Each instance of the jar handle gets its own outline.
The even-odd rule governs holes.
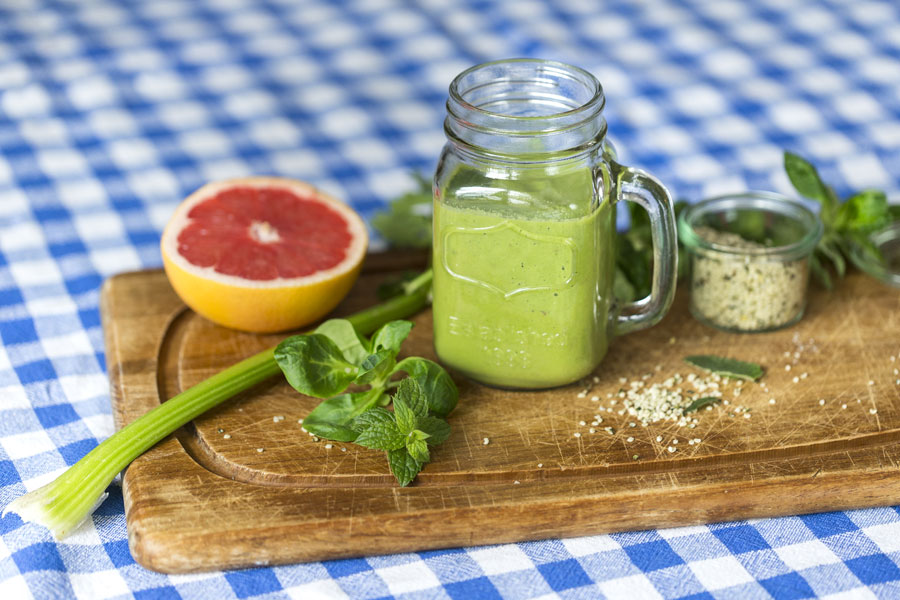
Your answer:
[[[641,206],[649,215],[652,239],[653,255],[652,283],[650,295],[623,306],[616,319],[614,326],[614,335],[626,334],[652,326],[659,322],[670,308],[675,294],[677,271],[677,243],[672,198],[664,186],[654,177],[642,170],[624,166],[610,160],[610,173],[617,199],[633,202]]]

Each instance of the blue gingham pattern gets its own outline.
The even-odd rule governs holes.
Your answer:
[[[789,192],[780,164],[782,147],[811,157],[841,193],[871,185],[895,194],[900,163],[900,6],[891,0],[655,0],[637,1],[329,0],[54,0],[9,0],[0,9],[0,506],[56,476],[113,431],[97,298],[102,279],[119,271],[159,266],[158,235],[178,200],[209,179],[263,173],[303,178],[348,200],[367,218],[387,200],[415,186],[409,170],[431,171],[443,141],[441,126],[447,84],[456,73],[477,62],[511,56],[536,56],[570,61],[594,72],[607,88],[609,128],[625,163],[648,168],[685,199],[755,187]],[[897,507],[572,539],[439,551],[190,576],[163,576],[137,566],[128,552],[121,491],[116,485],[88,525],[62,543],[12,514],[0,520],[0,598],[653,598],[888,598],[900,596],[900,517]]]

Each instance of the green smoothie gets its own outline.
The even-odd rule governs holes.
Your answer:
[[[485,384],[514,388],[545,388],[569,383],[591,372],[606,353],[614,268],[615,212],[607,202],[591,207],[591,189],[556,178],[558,188],[550,190],[519,184],[517,192],[489,193],[482,199],[473,194],[445,193],[443,200],[434,203],[434,337],[437,354],[446,364]],[[576,197],[561,200],[571,193]]]

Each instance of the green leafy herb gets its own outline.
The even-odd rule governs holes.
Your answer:
[[[280,370],[275,358],[275,348],[269,348],[222,371],[167,400],[110,436],[50,483],[17,498],[6,506],[3,513],[16,512],[23,519],[47,527],[57,539],[67,536],[99,506],[111,481],[135,459],[177,429],[230,398],[278,374]],[[330,325],[318,333],[326,333],[346,361],[355,364],[360,354],[351,359],[352,351],[342,352],[349,339],[346,335],[333,332],[355,330],[362,334],[371,333],[385,323],[415,314],[427,305],[432,272],[426,271],[407,286],[402,295],[356,313],[332,330]],[[389,398],[381,389],[361,393],[343,394],[330,401],[313,419],[314,424],[318,418],[322,430],[332,426],[334,439],[347,442],[340,435],[355,439],[358,434],[347,426],[359,414]],[[405,486],[421,468],[403,447],[402,452],[390,460],[391,468]],[[444,440],[432,432],[420,423],[421,429],[429,433],[433,444]],[[291,370],[294,358],[282,356]],[[444,427],[449,434],[449,426],[442,421],[443,426],[433,426],[437,432]]]
[[[686,415],[699,409],[716,403],[722,400],[720,397],[707,396],[695,399],[687,406],[683,409],[682,414]]]
[[[337,344],[325,334],[315,333],[289,337],[278,345],[275,351],[275,358],[290,385],[303,394],[319,397],[328,397],[342,392],[357,376],[359,367],[346,359]]]
[[[417,181],[419,189],[413,192],[407,193],[392,201],[387,211],[377,213],[372,220],[372,225],[387,242],[393,247],[416,248],[426,248],[431,246],[432,240],[432,187],[430,181],[418,173],[412,175]]]
[[[652,274],[652,236],[649,218],[646,212],[634,203],[627,203],[631,223],[629,229],[618,234],[616,242],[616,268],[613,291],[616,298],[623,302],[630,302],[646,296],[650,294]],[[687,275],[689,267],[687,251],[681,243],[678,243],[678,278],[681,279]],[[673,205],[676,219],[689,203],[681,199]]]
[[[354,442],[364,447],[388,452],[388,465],[402,486],[408,485],[430,458],[428,446],[441,443],[449,437],[450,427],[442,418],[451,412],[458,400],[458,389],[444,369],[432,361],[417,357],[408,357],[397,363],[397,355],[413,324],[406,321],[390,321],[376,331],[370,340],[356,334],[337,318],[327,322],[314,333],[287,338],[275,351],[275,357],[293,387],[302,393],[325,399],[304,419],[304,427],[316,436],[343,442]],[[366,391],[349,393],[344,391],[352,383],[370,386]],[[408,376],[393,384],[390,380],[400,372]],[[391,398],[386,391],[395,385],[397,390]],[[393,412],[383,408],[393,402]],[[371,352],[361,359],[363,352]]]
[[[820,203],[820,215],[824,228],[824,233],[810,262],[812,273],[822,286],[831,290],[834,282],[830,269],[825,265],[830,265],[840,279],[846,271],[846,260],[851,258],[851,248],[857,248],[870,260],[876,263],[882,263],[883,259],[879,250],[868,237],[870,233],[886,225],[898,216],[899,208],[889,205],[884,192],[870,189],[859,192],[849,197],[842,203],[833,189],[823,182],[817,170],[810,162],[791,152],[784,152],[784,168],[794,187],[802,195]]]
[[[685,362],[697,367],[701,368],[720,375],[724,377],[754,381],[762,376],[764,372],[762,367],[757,364],[728,358],[711,355],[692,355],[684,358]]]

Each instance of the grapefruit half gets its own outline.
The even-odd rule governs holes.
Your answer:
[[[200,188],[179,205],[162,234],[161,249],[165,270],[172,287],[185,303],[196,312],[214,322],[235,329],[254,332],[275,332],[297,328],[315,321],[330,312],[347,294],[358,276],[368,243],[367,230],[362,220],[350,207],[304,182],[276,177],[249,177],[210,183]]]

